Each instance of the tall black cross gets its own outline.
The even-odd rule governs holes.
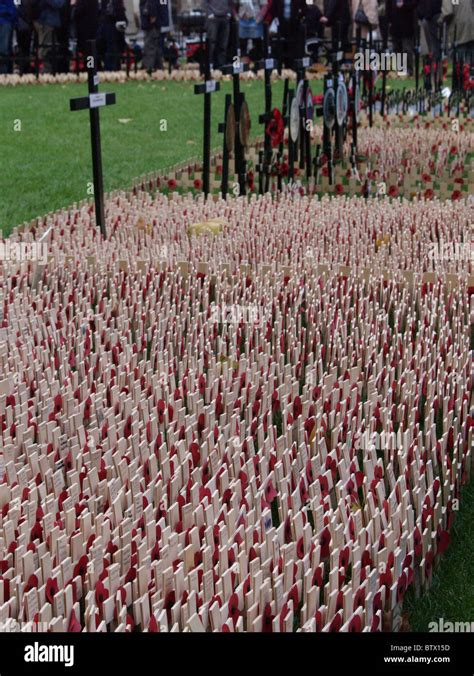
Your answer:
[[[236,123],[236,127],[234,147],[235,170],[238,177],[239,189],[239,194],[243,196],[246,192],[246,170],[245,149],[242,143],[240,132],[241,126],[241,118],[242,108],[245,100],[245,96],[240,90],[240,74],[249,70],[248,64],[242,62],[238,36],[239,25],[237,21],[233,21],[232,24],[231,44],[233,48],[232,52],[234,56],[231,64],[222,67],[221,71],[225,74],[231,74],[233,83],[233,101]]]
[[[278,68],[278,62],[273,57],[268,31],[268,24],[264,23],[264,59],[257,64],[258,68],[264,70],[265,112],[259,116],[259,123],[265,125],[265,129],[272,117],[272,95],[271,76],[273,69]],[[267,192],[269,188],[269,180],[272,155],[271,138],[266,132],[264,138],[264,148],[262,160],[259,165],[260,169],[259,193]]]
[[[210,46],[208,38],[206,41],[205,54],[204,81],[202,84],[195,85],[194,94],[204,94],[204,122],[203,145],[203,191],[206,198],[210,191],[210,156],[211,152],[210,148],[211,144],[211,94],[220,89],[220,83],[211,79],[210,62]]]
[[[303,82],[302,94],[302,98],[300,102],[300,131],[299,136],[300,140],[300,168],[303,169],[306,165],[306,175],[308,179],[311,175],[311,129],[308,127],[306,114],[307,104],[308,82],[306,78],[306,69],[312,65],[313,61],[312,57],[305,54],[306,38],[306,28],[304,24],[300,28],[298,44],[299,58],[294,59],[294,67],[297,74],[297,79],[298,85]],[[298,93],[299,87],[296,88]]]
[[[86,61],[88,78],[88,96],[70,99],[70,111],[89,109],[90,117],[91,139],[93,171],[94,192],[96,223],[105,239],[106,237],[103,182],[101,147],[100,128],[99,107],[115,104],[116,98],[114,93],[99,93],[98,89],[99,81],[96,64],[96,45],[94,40],[88,42],[88,53]]]
[[[229,160],[230,151],[228,139],[229,132],[228,127],[228,115],[232,105],[231,101],[233,97],[229,94],[226,94],[225,99],[224,122],[218,124],[218,131],[223,134],[223,151],[222,168],[221,191],[223,197],[226,197],[228,190]],[[233,149],[233,142],[231,146]]]

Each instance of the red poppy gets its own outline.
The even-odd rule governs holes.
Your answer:
[[[194,188],[199,190],[200,188],[201,190],[203,183],[202,185],[202,180],[198,178],[196,178],[195,180],[194,178],[193,184]]]
[[[38,588],[38,579],[36,575],[32,574],[28,579],[27,583],[25,587],[24,592],[25,594],[30,591],[34,588]]]
[[[402,573],[398,581],[397,588],[397,602],[402,602],[406,591],[407,589],[407,577],[405,573]]]
[[[350,621],[349,624],[348,631],[351,632],[361,632],[362,630],[362,621],[360,615],[354,615]]]
[[[399,191],[398,186],[394,185],[392,185],[389,187],[388,194],[390,197],[396,197],[399,195]]]
[[[456,201],[460,199],[462,195],[461,196],[461,191],[460,191],[456,189],[452,192],[451,199],[454,201]]]
[[[82,627],[76,616],[76,615],[73,609],[70,615],[67,632],[72,633],[79,633],[82,631]]]
[[[439,554],[443,554],[449,546],[450,542],[450,536],[448,531],[443,530],[439,526],[436,538],[437,540],[437,551]]]
[[[171,190],[172,190],[176,189],[177,185],[177,181],[174,179],[169,179],[167,183],[167,187]]]
[[[425,200],[430,200],[433,198],[434,194],[433,190],[431,188],[427,188],[424,192],[424,196],[423,194]]]
[[[321,555],[322,558],[327,558],[330,552],[331,534],[327,526],[322,532],[320,537]]]
[[[109,596],[109,591],[101,581],[96,584],[95,591],[95,599],[98,606],[101,609],[104,602]]]
[[[339,195],[343,194],[344,190],[344,188],[342,184],[338,183],[335,186],[335,191],[337,195]]]
[[[154,615],[152,615],[150,619],[148,627],[148,631],[151,633],[157,633],[158,631],[158,624]]]
[[[230,598],[228,605],[228,609],[229,615],[232,620],[235,627],[240,616],[240,611],[238,605],[238,597],[236,593],[233,593]]]
[[[83,555],[79,560],[74,569],[74,577],[79,576],[82,578],[84,578],[86,574],[87,570],[88,559],[86,555]]]
[[[283,142],[284,132],[284,121],[282,116],[279,110],[275,108],[272,113],[272,117],[268,123],[265,131],[268,136],[270,136],[272,148],[279,146]]]
[[[49,602],[51,604],[53,603],[53,599],[54,595],[58,592],[58,586],[57,581],[53,578],[48,578],[48,579],[46,583],[46,598]]]

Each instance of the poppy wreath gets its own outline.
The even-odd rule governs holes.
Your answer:
[[[283,117],[281,113],[278,108],[274,108],[272,112],[271,118],[267,124],[265,132],[271,139],[271,144],[272,148],[276,148],[283,142],[284,136],[284,122]]]

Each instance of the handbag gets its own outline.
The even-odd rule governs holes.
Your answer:
[[[357,9],[354,16],[354,22],[359,25],[364,26],[370,27],[372,25],[371,24],[363,8],[362,7],[362,0],[361,0]]]

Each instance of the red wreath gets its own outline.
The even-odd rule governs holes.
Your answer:
[[[275,107],[272,112],[272,116],[267,125],[266,130],[266,134],[270,135],[272,148],[279,146],[283,142],[284,134],[284,121],[280,111]]]

